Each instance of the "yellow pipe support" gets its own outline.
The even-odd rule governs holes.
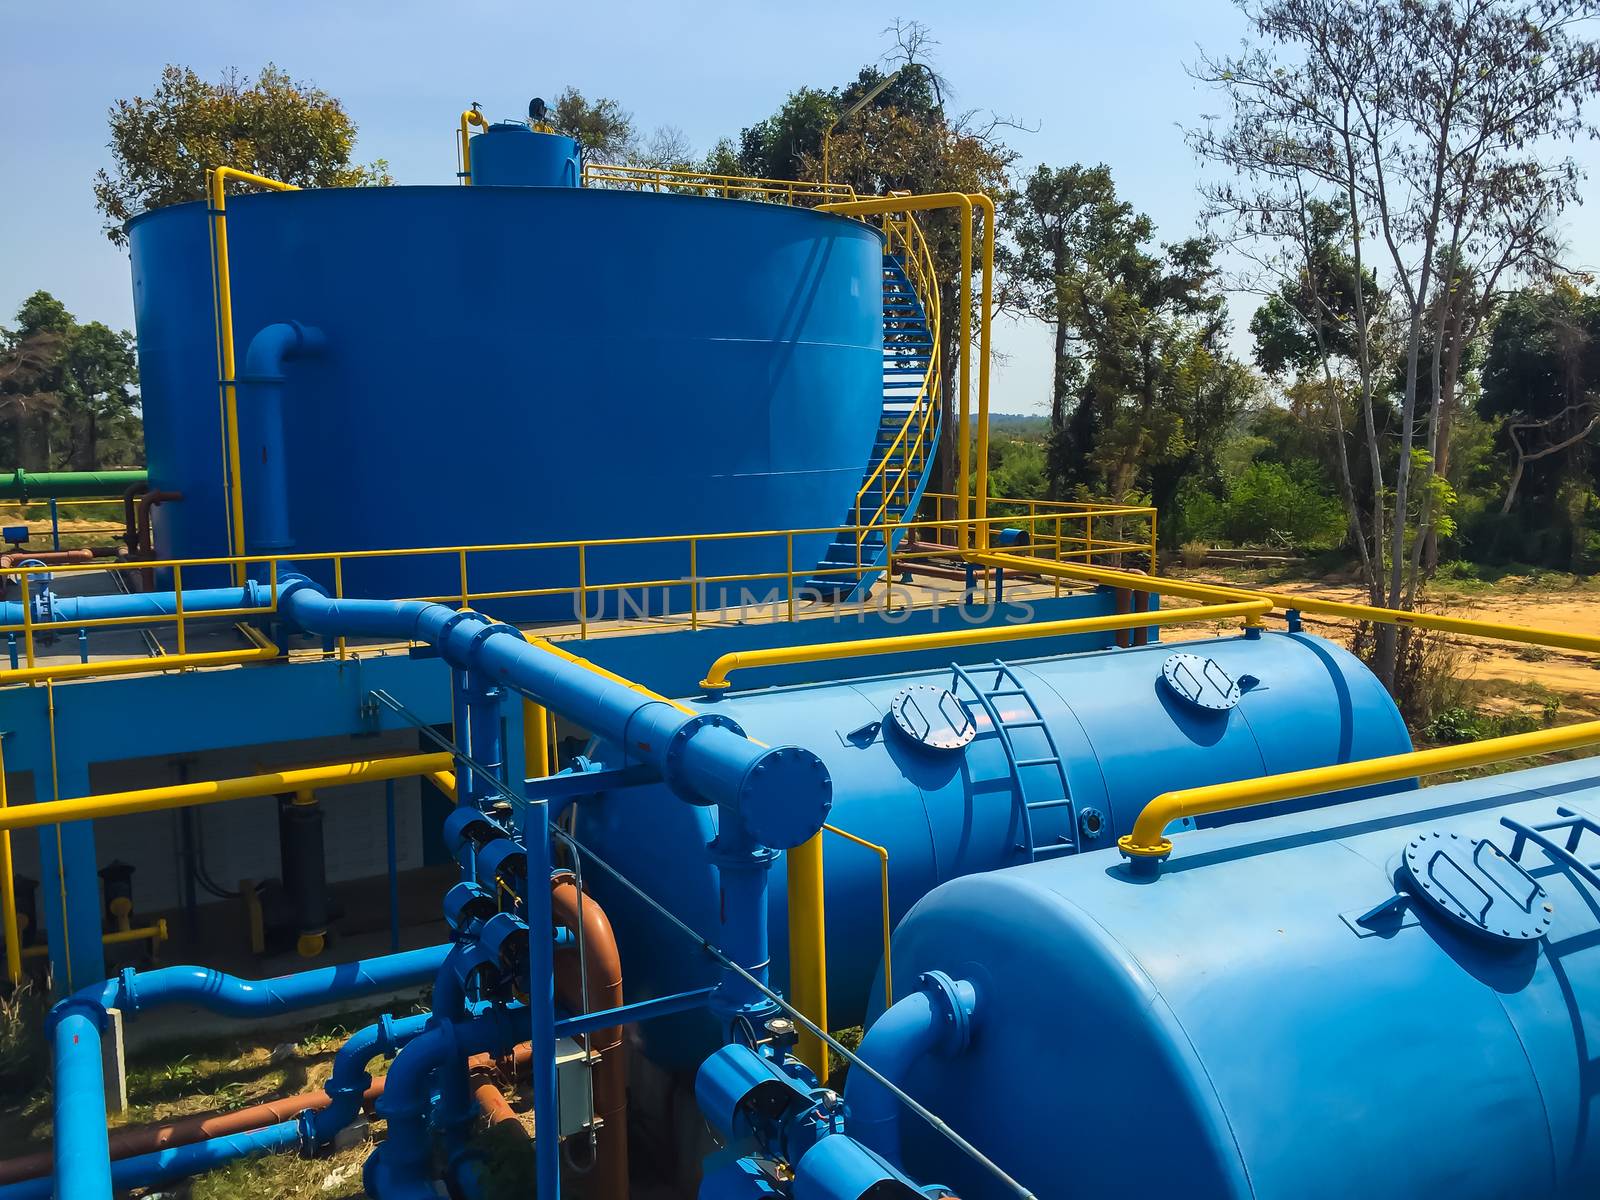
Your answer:
[[[1233,603],[1157,611],[972,628],[931,633],[730,652],[715,660],[701,686],[710,692],[730,688],[728,677],[734,670],[835,660],[875,655],[950,648],[1029,639],[1241,618],[1252,622],[1273,609],[1269,600],[1249,598]]]
[[[206,172],[213,244],[212,268],[220,382],[227,456],[230,531],[233,553],[242,554],[245,548],[243,499],[241,484],[241,460],[238,429],[235,346],[226,219],[227,182],[234,180],[277,191],[299,190],[296,186],[230,167],[219,167]],[[234,566],[235,583],[243,583],[245,576],[244,563]]]
[[[950,192],[906,197],[888,197],[820,205],[817,210],[848,216],[860,216],[954,208],[960,213],[962,267],[959,292],[959,346],[960,359],[958,436],[958,496],[959,544],[964,550],[972,546],[969,479],[971,448],[969,430],[971,411],[970,339],[971,335],[971,267],[973,232],[973,201],[967,194]],[[941,334],[935,329],[932,336],[936,341]]]
[[[802,844],[789,850],[786,854],[790,977],[790,997],[795,1006],[821,1029],[829,1029],[827,1011],[826,948],[823,853],[822,836],[818,833]],[[822,1080],[828,1077],[828,1053],[820,1038],[808,1031],[802,1031],[796,1049],[797,1055]]]
[[[524,700],[522,705],[523,721],[524,763],[529,778],[545,778],[551,774],[550,745],[548,734],[548,710],[533,701]]]
[[[487,131],[488,126],[487,118],[475,108],[462,111],[460,118],[460,146],[461,170],[460,175],[463,185],[471,185],[471,170],[470,127],[474,124]]]
[[[453,771],[440,771],[426,772],[422,777],[427,779],[454,801],[457,799],[456,784],[456,778]]]
[[[14,866],[10,830],[0,831],[0,918],[3,922],[3,935],[5,939],[5,956],[8,979],[13,986],[20,983],[22,975],[20,931],[16,903]],[[3,745],[3,736],[0,736],[0,816],[8,809],[8,793],[5,776]]]
[[[1174,595],[1222,603],[1251,599],[1266,599],[1274,609],[1426,629],[1473,637],[1600,654],[1600,636],[1587,635],[1326,600],[1304,596],[1202,584],[1104,568],[1057,563],[1019,555],[979,554],[966,556],[975,563],[1117,587],[1158,595]]]
[[[1162,859],[1172,852],[1172,843],[1163,833],[1172,821],[1352,788],[1379,784],[1600,744],[1600,721],[1591,721],[1569,726],[1413,752],[1165,793],[1151,800],[1140,813],[1130,834],[1119,838],[1120,851],[1133,858]]]
[[[166,920],[162,917],[155,924],[142,927],[122,929],[104,933],[101,940],[104,945],[115,945],[148,940],[154,943],[168,940],[170,936]],[[19,954],[23,957],[42,957],[48,955],[48,942],[41,942],[34,945],[22,948]],[[7,942],[7,955],[9,960],[12,943]]]
[[[166,655],[155,658],[117,659],[103,662],[71,663],[0,671],[0,687],[13,684],[68,680],[78,678],[158,672],[190,668],[224,666],[271,660],[280,656],[277,647],[270,646],[251,650],[206,652]]]
[[[292,769],[255,775],[34,803],[0,810],[0,831],[36,827],[86,819],[96,819],[204,805],[234,800],[426,775],[448,769],[454,761],[449,753],[432,753],[357,761],[307,768]]]

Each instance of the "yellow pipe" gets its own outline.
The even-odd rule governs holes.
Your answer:
[[[960,545],[964,550],[972,545],[969,480],[971,447],[969,433],[971,410],[970,388],[971,274],[973,223],[973,201],[967,194],[950,192],[906,197],[888,197],[819,205],[819,211],[859,216],[953,208],[960,213],[962,267],[959,292],[959,346],[960,360],[958,438],[958,512]],[[935,329],[933,339],[941,336]]]
[[[728,676],[735,670],[798,664],[884,654],[959,647],[1029,639],[1240,618],[1252,620],[1272,610],[1271,602],[1258,598],[1249,598],[1233,603],[1187,608],[963,629],[933,633],[730,652],[715,660],[701,686],[711,692],[730,687]]]
[[[823,852],[822,837],[819,833],[787,852],[787,883],[791,1002],[821,1029],[828,1030]],[[822,1080],[828,1077],[827,1051],[819,1037],[803,1030],[796,1047],[798,1057]]]
[[[968,556],[972,562],[1049,576],[1056,576],[1159,595],[1175,595],[1223,603],[1249,599],[1265,599],[1276,609],[1427,629],[1495,640],[1600,654],[1600,636],[1586,635],[1325,600],[1313,597],[1208,585],[1104,568],[1058,563],[1024,556],[997,554],[977,554]]]
[[[20,983],[22,975],[20,930],[16,903],[14,866],[10,830],[0,831],[0,918],[3,922],[6,966],[9,981],[14,986]],[[3,737],[0,737],[0,816],[8,807],[8,795],[5,776],[3,749]]]
[[[548,711],[542,706],[532,701],[524,700],[522,708],[523,716],[523,734],[525,765],[528,776],[532,778],[545,778],[551,774],[550,753],[550,743],[548,735]]]
[[[424,773],[423,777],[429,780],[440,790],[447,794],[453,800],[457,799],[456,786],[456,778],[453,772],[441,770]]]
[[[235,345],[232,310],[231,285],[226,219],[227,182],[231,179],[278,191],[299,190],[296,186],[230,167],[218,167],[207,172],[207,183],[213,239],[213,283],[218,345],[220,386],[222,391],[228,469],[230,530],[233,553],[242,554],[245,548],[243,499],[241,484],[241,458],[238,432]],[[234,566],[235,583],[243,583],[245,576],[245,564],[237,562]]]
[[[113,945],[149,940],[154,943],[169,940],[169,932],[166,920],[162,918],[152,925],[142,927],[122,929],[102,934],[102,944]],[[40,942],[20,949],[21,957],[42,957],[48,954],[48,942]],[[9,960],[13,942],[7,942],[7,955]]]
[[[461,175],[463,185],[471,185],[471,171],[470,126],[475,125],[487,130],[488,122],[482,113],[476,109],[463,110],[460,116],[460,135]]]
[[[1130,857],[1160,859],[1171,853],[1172,843],[1163,833],[1172,821],[1352,788],[1390,782],[1600,744],[1600,720],[1558,728],[1508,736],[1457,746],[1443,747],[1165,793],[1154,798],[1142,810],[1131,833],[1119,839],[1119,848]]]
[[[980,308],[980,343],[978,355],[978,383],[976,472],[975,498],[978,541],[980,548],[987,549],[990,539],[990,530],[986,521],[988,480],[989,404],[991,306],[997,224],[996,209],[992,200],[984,194],[976,193],[970,197],[974,205],[983,210],[985,227]]]
[[[74,663],[0,671],[0,686],[45,681],[56,681],[94,676],[134,674],[200,667],[231,665],[274,659],[280,655],[276,646],[248,650],[208,652],[167,655],[154,658],[119,659],[102,662]]]
[[[249,776],[120,792],[15,806],[0,811],[0,829],[9,830],[210,804],[227,801],[423,775],[449,768],[454,758],[446,752],[365,760],[307,768],[292,769]]]

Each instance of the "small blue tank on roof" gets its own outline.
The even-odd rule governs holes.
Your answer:
[[[473,186],[511,186],[578,187],[581,180],[581,167],[577,143],[572,138],[548,132],[535,131],[524,121],[492,123],[483,134],[471,139],[470,181]]]
[[[703,707],[734,719],[752,738],[805,746],[822,758],[834,783],[832,825],[888,850],[892,920],[945,879],[1113,845],[1148,800],[1163,791],[1408,751],[1410,738],[1388,693],[1361,663],[1342,649],[1309,634],[1265,633],[1168,646],[1162,645],[737,694]],[[708,937],[717,930],[718,887],[705,847],[715,834],[715,812],[667,803],[657,788],[638,788],[579,805],[579,839]],[[860,1022],[882,960],[880,859],[871,851],[824,833],[829,1013],[836,1028]],[[613,922],[628,970],[630,997],[647,998],[714,981],[704,961],[660,934],[659,918],[595,871],[591,885]],[[787,986],[787,894],[775,876],[771,925],[774,982]],[[703,1043],[675,1031],[651,1037],[650,1053],[684,1064]],[[1364,793],[1346,793],[1306,803],[1327,803]]]

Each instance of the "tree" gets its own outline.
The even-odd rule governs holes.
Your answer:
[[[109,112],[113,169],[97,171],[94,186],[96,205],[108,220],[103,230],[114,245],[126,244],[125,222],[140,212],[203,197],[207,169],[228,165],[304,187],[340,187],[392,183],[384,159],[365,166],[351,164],[357,129],[339,101],[308,82],[298,82],[270,63],[250,82],[233,70],[209,84],[187,67],[167,65],[152,96],[118,100]]]
[[[550,117],[550,125],[558,132],[578,141],[582,161],[625,162],[630,158],[634,145],[634,128],[632,115],[616,100],[603,97],[590,101],[576,88],[569,85],[558,95]]]
[[[1013,242],[1007,257],[1007,303],[1053,327],[1056,354],[1052,381],[1049,471],[1055,495],[1088,492],[1123,500],[1147,491],[1162,514],[1170,516],[1185,477],[1198,472],[1217,482],[1216,451],[1223,433],[1257,388],[1252,372],[1225,352],[1226,312],[1207,241],[1193,240],[1155,249],[1152,222],[1118,197],[1107,166],[1037,169],[1007,205]]]
[[[1525,291],[1509,299],[1495,322],[1483,373],[1479,415],[1500,419],[1512,454],[1512,469],[1500,513],[1510,514],[1529,466],[1560,455],[1559,467],[1537,481],[1536,494],[1549,506],[1566,478],[1588,479],[1587,440],[1600,425],[1600,297],[1585,295],[1564,279],[1548,289]]]
[[[951,115],[944,106],[945,83],[927,60],[934,44],[923,25],[909,21],[887,30],[896,43],[881,65],[864,66],[853,81],[840,89],[802,88],[792,93],[775,115],[744,129],[738,141],[736,173],[769,178],[820,181],[823,177],[823,136],[830,129],[827,172],[831,182],[848,183],[861,195],[883,195],[892,191],[986,193],[999,204],[1009,195],[1009,168],[1016,155],[999,140],[998,132],[1012,123],[972,111]],[[938,332],[946,379],[956,379],[958,370],[960,248],[958,219],[953,212],[920,213],[918,219],[928,239],[940,285],[942,327]],[[943,395],[945,436],[941,439],[938,477],[944,490],[953,490],[957,445],[953,387],[947,387]],[[841,114],[898,70],[891,83],[848,122],[835,126]],[[978,269],[979,240],[975,239],[972,269]]]
[[[1240,182],[1211,189],[1213,205],[1231,216],[1240,237],[1294,242],[1292,214],[1314,199],[1342,205],[1347,218],[1346,248],[1357,278],[1378,265],[1399,329],[1399,446],[1392,473],[1392,503],[1383,504],[1382,449],[1371,414],[1385,365],[1377,360],[1364,288],[1356,289],[1355,347],[1366,450],[1374,469],[1376,601],[1394,609],[1413,606],[1438,492],[1431,482],[1455,398],[1446,389],[1446,347],[1473,337],[1509,279],[1548,272],[1553,258],[1552,221],[1576,194],[1577,167],[1554,148],[1559,139],[1593,135],[1582,109],[1600,87],[1600,55],[1575,29],[1600,8],[1588,0],[1241,0],[1258,41],[1236,56],[1202,60],[1195,73],[1221,90],[1231,104],[1228,120],[1192,134],[1198,153],[1231,169]],[[1398,647],[1393,625],[1380,629],[1375,666],[1392,683]],[[1426,370],[1431,402],[1419,407]]]
[[[8,423],[7,435],[0,437],[0,458],[33,471],[69,467],[90,470],[110,465],[126,465],[143,459],[133,337],[99,323],[79,324],[58,300],[42,290],[31,295],[18,310],[16,330],[0,330],[0,414]]]

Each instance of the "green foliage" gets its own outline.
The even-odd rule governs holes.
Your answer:
[[[0,1094],[18,1096],[38,1087],[47,1060],[47,1048],[43,1032],[47,1003],[26,980],[8,996],[0,997]]]
[[[590,101],[575,87],[567,85],[558,96],[550,111],[549,123],[558,132],[577,140],[583,161],[622,162],[629,160],[634,144],[633,116],[618,101],[604,97]]]
[[[1443,709],[1423,727],[1422,738],[1430,743],[1458,744],[1534,731],[1541,727],[1541,722],[1525,714],[1489,714],[1473,707],[1457,704]],[[1542,724],[1550,724],[1548,717]]]
[[[152,96],[118,100],[109,113],[113,168],[97,172],[94,185],[95,204],[108,220],[103,230],[114,244],[126,244],[125,222],[140,212],[203,197],[206,170],[227,165],[304,187],[344,187],[393,182],[382,159],[364,167],[351,162],[357,128],[338,100],[308,82],[298,82],[269,62],[251,82],[233,70],[209,84],[188,67],[166,66]]]
[[[18,310],[15,330],[0,329],[0,463],[38,470],[136,465],[144,458],[133,337],[96,322],[81,324],[50,293],[39,291],[27,298]]]
[[[1314,463],[1299,462],[1288,466],[1272,461],[1255,461],[1225,481],[1221,497],[1192,484],[1180,493],[1178,531],[1181,538],[1227,542],[1237,545],[1269,545],[1316,551],[1341,545],[1345,532],[1345,517],[1338,500],[1328,494],[1327,485]]]

